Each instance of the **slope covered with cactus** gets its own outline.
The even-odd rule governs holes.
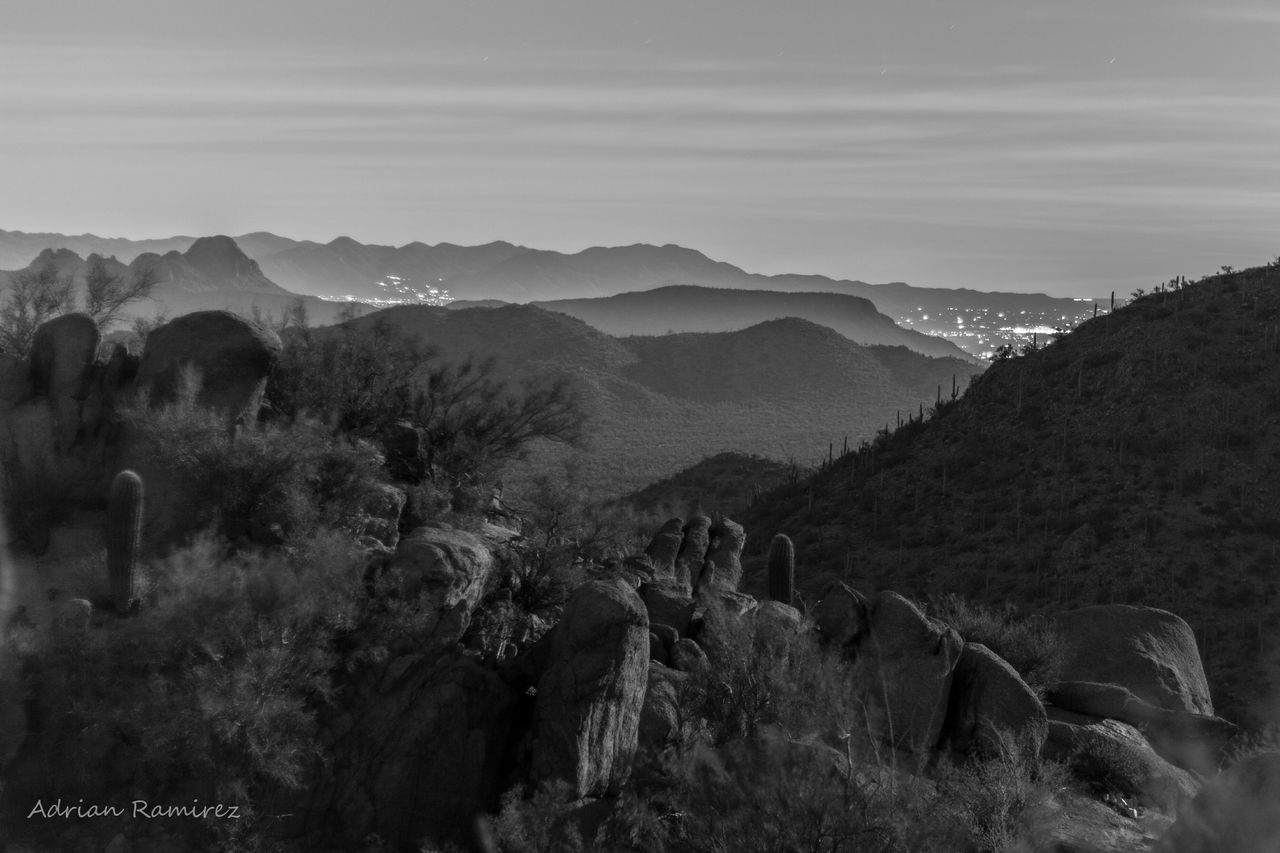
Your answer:
[[[1050,344],[999,360],[954,401],[946,399],[931,412],[836,460],[809,479],[784,485],[753,505],[744,522],[761,533],[747,545],[756,588],[763,590],[766,551],[771,534],[784,531],[795,540],[797,594],[811,598],[835,578],[927,596],[955,592],[981,600],[1048,612],[1099,602],[1139,602],[1180,613],[1194,626],[1221,713],[1247,719],[1275,697],[1274,674],[1280,622],[1276,607],[1280,530],[1280,269],[1272,267],[1216,276],[1194,284],[1169,286],[1088,322]]]

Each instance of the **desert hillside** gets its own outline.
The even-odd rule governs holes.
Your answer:
[[[955,402],[945,404],[923,423],[905,424],[805,481],[782,487],[750,510],[750,526],[793,536],[805,584],[813,592],[835,577],[924,594],[951,592],[1048,611],[1084,604],[1139,601],[1179,612],[1195,627],[1223,713],[1243,715],[1275,689],[1262,662],[1274,659],[1279,623],[1276,610],[1280,439],[1280,270],[1272,267],[1224,275],[1146,295],[1109,316],[1100,316],[1047,346],[998,361]],[[758,538],[748,548],[761,560],[767,538]]]

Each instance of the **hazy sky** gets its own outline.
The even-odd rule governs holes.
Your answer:
[[[938,0],[810,0],[627,0],[253,0],[6,0],[0,8],[0,228],[141,237],[261,230],[325,241],[344,233],[369,243],[509,241],[572,252],[590,245],[677,242],[758,272],[812,272],[868,280],[1084,295],[1151,285],[1172,276],[1263,263],[1280,251],[1280,5],[1249,0]]]

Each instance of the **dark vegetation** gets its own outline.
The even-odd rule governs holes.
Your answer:
[[[1084,324],[1062,339],[1003,353],[955,400],[945,390],[925,413],[895,422],[805,480],[784,484],[751,507],[745,522],[750,530],[787,531],[796,542],[798,587],[809,596],[837,578],[924,596],[945,592],[1034,614],[1101,602],[1141,603],[1173,610],[1194,625],[1220,714],[1243,719],[1268,690],[1257,664],[1275,649],[1277,630],[1277,507],[1280,467],[1280,268],[1259,268],[1188,283],[1182,278]],[[748,542],[749,563],[762,571],[767,537]]]

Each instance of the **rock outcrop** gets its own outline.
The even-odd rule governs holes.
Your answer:
[[[884,742],[923,759],[938,743],[946,716],[954,672],[964,644],[955,630],[924,615],[917,606],[896,593],[885,591],[868,600],[840,585],[831,590],[817,609],[822,637],[837,644],[851,661],[849,684],[858,692],[861,704],[866,710],[866,728]]]
[[[485,541],[474,534],[441,526],[419,527],[401,539],[389,564],[389,568],[403,598],[414,602],[428,617],[426,632],[433,644],[447,645],[460,639],[470,623],[472,611],[488,590],[493,578],[494,556]]]
[[[89,394],[89,382],[100,338],[99,330],[93,320],[85,314],[73,313],[55,318],[43,324],[36,330],[32,343],[30,362],[33,394],[46,399],[53,411],[55,432],[55,447],[63,451],[75,444],[82,428],[81,411]]]
[[[1096,605],[1062,613],[1057,619],[1065,655],[1059,680],[1115,684],[1125,688],[1138,698],[1158,708],[1212,716],[1214,709],[1194,633],[1186,622],[1172,613],[1154,608],[1128,605]]]
[[[153,401],[171,400],[177,392],[183,371],[189,367],[198,373],[200,381],[199,404],[224,412],[230,424],[242,419],[247,424],[256,420],[268,376],[278,358],[282,344],[277,334],[228,311],[203,311],[184,315],[152,331],[147,339],[137,378],[138,384],[150,390]]]
[[[516,697],[497,675],[466,656],[451,654],[441,658],[416,653],[391,659],[382,678],[372,680],[358,703],[330,719],[321,734],[333,759],[304,809],[311,817],[302,830],[332,841],[336,836],[356,845],[374,832],[396,849],[416,849],[424,836],[435,840],[470,844],[475,817],[495,810],[503,782],[503,764]]]
[[[1188,772],[1174,766],[1156,754],[1141,733],[1133,726],[1114,720],[1097,718],[1049,708],[1049,730],[1045,753],[1050,758],[1071,761],[1078,776],[1103,787],[1115,789],[1126,796],[1136,796],[1145,803],[1169,811],[1194,796],[1198,788],[1195,778]]]
[[[627,780],[636,747],[649,667],[649,625],[647,613],[635,590],[619,579],[588,582],[574,591],[554,632],[546,668],[537,685],[533,730],[532,771],[536,779],[558,779],[568,782],[576,798],[616,793]]]
[[[1044,705],[1011,665],[982,644],[966,643],[956,665],[943,739],[953,749],[962,754],[994,758],[1003,757],[1009,749],[1026,749],[1030,755],[1039,755],[1048,733],[1048,722]]]

